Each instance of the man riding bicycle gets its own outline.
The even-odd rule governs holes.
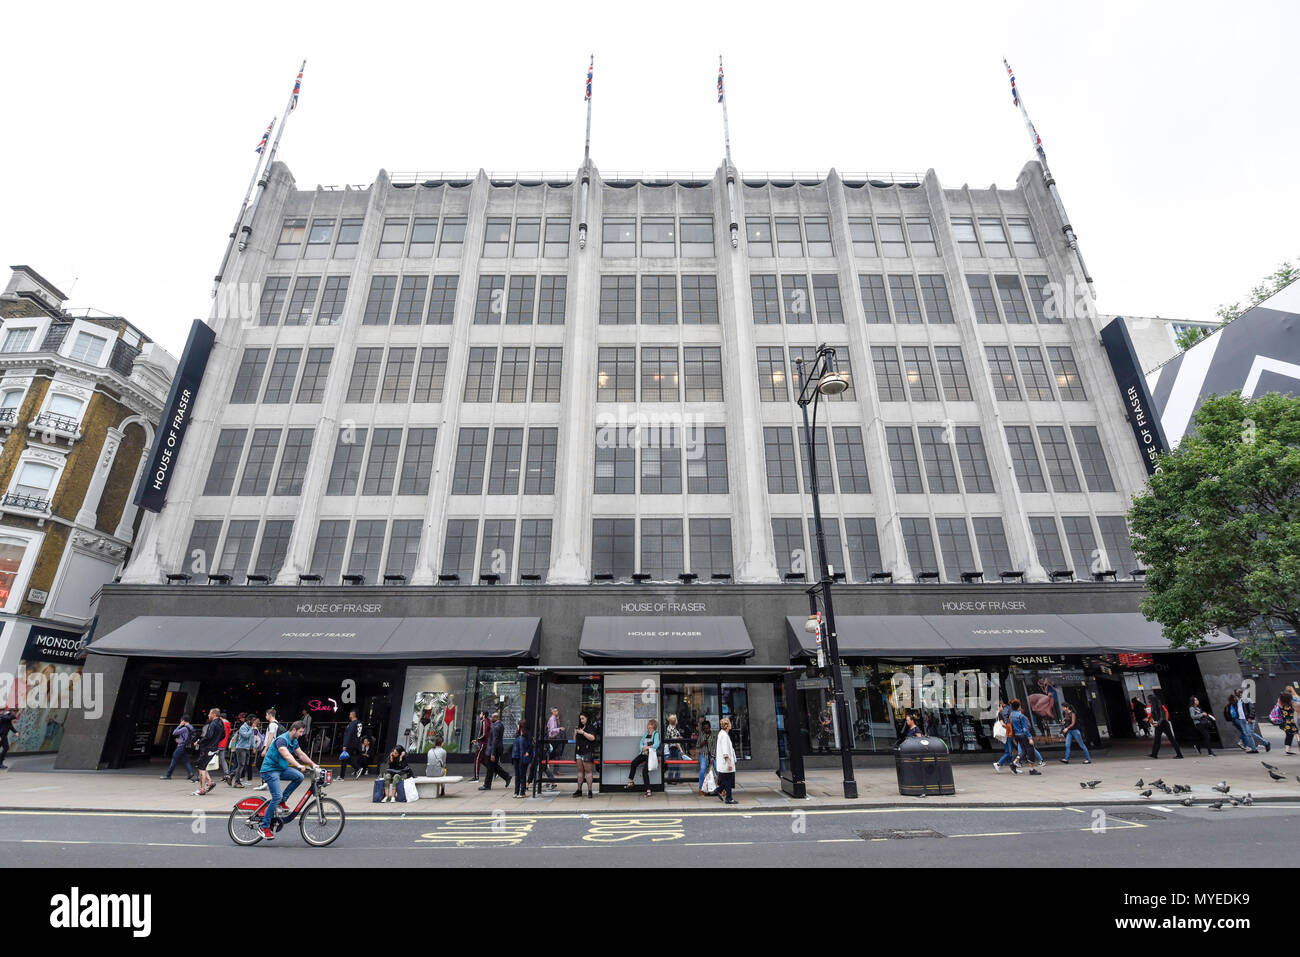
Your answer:
[[[277,807],[287,811],[287,798],[304,778],[304,765],[316,771],[319,767],[298,745],[299,738],[306,735],[306,727],[303,721],[295,721],[288,731],[275,738],[267,749],[260,771],[262,779],[267,785],[270,793],[262,821],[261,834],[264,839],[274,839],[275,834],[271,827]],[[290,781],[288,787],[281,791],[281,781]]]

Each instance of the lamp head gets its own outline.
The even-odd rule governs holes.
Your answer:
[[[849,388],[849,379],[846,373],[828,371],[819,380],[817,388],[821,395],[828,396],[839,395]]]

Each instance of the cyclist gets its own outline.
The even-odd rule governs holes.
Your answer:
[[[269,789],[269,798],[263,818],[261,833],[263,838],[269,840],[274,839],[275,835],[271,827],[277,807],[288,812],[287,799],[292,792],[304,779],[304,766],[317,770],[319,766],[311,760],[298,744],[299,738],[306,735],[306,727],[303,721],[295,721],[288,730],[274,739],[267,748],[261,767],[261,776]],[[281,791],[281,781],[290,781],[287,788]]]

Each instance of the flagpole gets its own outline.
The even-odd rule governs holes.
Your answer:
[[[211,295],[215,298],[222,280],[232,252],[235,246],[235,241],[246,212],[263,163],[263,151],[259,148],[253,173],[245,193],[237,219],[229,236],[229,241],[218,272],[214,279],[214,284]],[[263,142],[270,134],[275,124],[274,117],[267,129]]]
[[[590,164],[590,148],[592,108],[591,87],[592,78],[594,71],[594,54],[592,54],[590,59],[588,77],[586,100],[587,105],[586,116],[586,130],[584,152],[584,167]]]
[[[578,241],[580,249],[585,249],[588,231],[587,216],[590,175],[590,142],[592,107],[592,86],[594,70],[594,53],[591,54],[585,89],[586,111],[586,129],[580,198]]]
[[[1090,292],[1093,288],[1093,280],[1085,264],[1075,233],[1067,215],[1053,176],[1047,161],[1041,139],[1029,117],[1023,98],[1019,93],[1012,69],[1004,57],[1003,61],[1012,86],[1013,98],[1020,111],[1033,146],[1037,154],[1043,170],[1045,184],[1063,224],[1063,232],[1069,246],[1074,253]]]
[[[241,224],[238,248],[241,252],[245,250],[251,237],[251,226],[261,199],[267,188],[270,173],[278,148],[279,143],[289,115],[295,107],[300,88],[299,84],[305,68],[305,58],[298,73],[298,78],[288,100],[283,116],[267,158],[263,174],[257,185],[258,191],[251,206],[248,210],[246,218]]]
[[[725,93],[723,85],[723,59],[721,55],[719,57],[719,102],[721,103],[723,120],[725,153],[728,167],[732,165],[731,153],[729,135],[729,126]]]
[[[736,221],[735,173],[730,150],[729,127],[724,83],[723,58],[719,55],[719,69],[717,85],[718,100],[722,107],[726,169],[726,182],[728,199],[729,229],[732,248],[738,248],[738,225]]]

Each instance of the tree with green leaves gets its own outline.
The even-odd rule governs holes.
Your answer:
[[[1235,319],[1248,309],[1270,297],[1300,277],[1300,268],[1289,262],[1283,262],[1275,271],[1267,276],[1250,291],[1250,304],[1243,310],[1238,303],[1222,305],[1216,310],[1216,314],[1223,324]]]
[[[1141,607],[1148,618],[1160,622],[1173,647],[1197,647],[1213,629],[1243,628],[1252,630],[1243,650],[1248,659],[1257,660],[1280,642],[1269,623],[1283,622],[1300,633],[1300,398],[1272,393],[1247,401],[1237,392],[1207,399],[1195,413],[1193,424],[1177,449],[1159,457],[1159,471],[1150,479],[1148,493],[1136,499],[1129,514],[1134,550],[1147,568],[1148,594]]]

